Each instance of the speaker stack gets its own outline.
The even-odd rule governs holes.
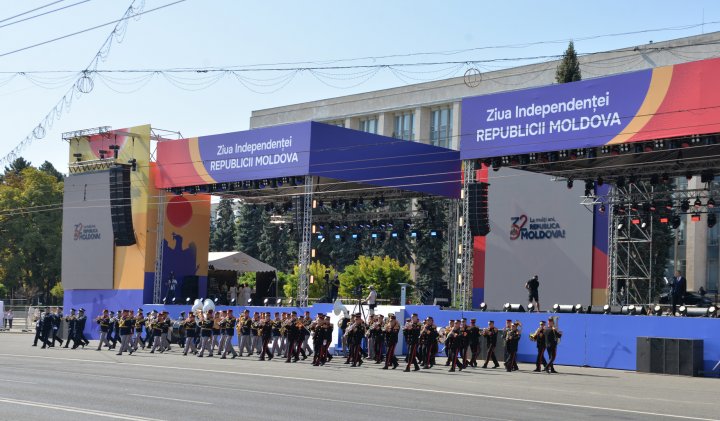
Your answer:
[[[479,182],[477,183],[472,183],[468,185],[468,200],[469,205],[467,218],[472,236],[486,236],[490,231],[490,225],[488,207],[488,193],[489,183]]]
[[[115,246],[127,246],[134,245],[136,241],[134,233],[132,218],[130,180],[130,167],[126,166],[117,166],[110,169],[110,181],[109,185],[110,191],[111,215]]]

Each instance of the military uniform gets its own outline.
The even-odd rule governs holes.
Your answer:
[[[252,319],[248,317],[248,313],[244,313],[240,320],[239,329],[240,327],[239,350],[240,356],[242,356],[243,351],[247,350],[249,356],[253,354],[251,338],[252,323]]]
[[[536,365],[535,372],[541,372],[541,366],[546,367],[547,365],[544,355],[546,349],[545,345],[544,326],[544,322],[541,322],[541,326],[531,335],[531,340],[535,342],[537,347]]]
[[[485,337],[487,349],[488,349],[485,362],[484,363],[483,368],[487,368],[488,363],[492,360],[494,364],[494,368],[500,367],[495,354],[495,348],[497,344],[498,334],[498,329],[493,326],[484,329],[482,335]]]
[[[269,344],[272,337],[272,333],[273,327],[272,322],[268,317],[260,321],[258,325],[259,336],[261,341],[261,351],[259,359],[264,361],[266,357],[269,361],[273,358],[273,354],[270,351]]]
[[[100,338],[97,350],[100,351],[103,344],[111,350],[111,346],[108,337],[110,330],[111,320],[107,313],[104,312],[103,315],[97,318],[96,321],[100,328]]]
[[[505,367],[508,372],[518,370],[517,365],[517,353],[519,344],[520,336],[520,332],[515,329],[511,329],[505,332],[505,348],[508,354],[507,358],[505,362]]]
[[[128,312],[124,312],[124,313],[118,320],[119,328],[119,332],[121,340],[121,344],[119,352],[115,355],[122,355],[122,353],[127,351],[132,356],[133,351],[130,345],[130,339],[132,334],[134,323],[133,319],[128,316]]]
[[[74,342],[74,345],[77,344],[77,335],[76,331],[77,325],[77,318],[75,309],[71,309],[71,314],[64,318],[67,325],[68,336],[67,337],[64,348],[68,348],[71,340]]]
[[[475,319],[471,319],[471,324],[467,327],[466,331],[467,335],[466,338],[470,349],[471,357],[467,365],[469,365],[473,367],[477,367],[477,358],[479,351],[479,344],[480,336],[481,332],[479,327],[475,325]]]
[[[232,343],[237,322],[237,320],[232,314],[228,314],[228,315],[225,319],[224,327],[225,341],[224,348],[222,352],[221,358],[224,359],[228,353],[232,353],[232,358],[236,358],[238,354],[237,354]]]
[[[201,320],[199,324],[201,328],[201,347],[200,351],[197,356],[202,358],[207,350],[210,357],[214,356],[211,349],[212,345],[212,331],[214,323],[214,319],[212,318],[212,314],[209,314],[205,320]]]
[[[186,339],[184,348],[183,355],[187,355],[189,350],[193,355],[197,353],[195,342],[197,331],[197,325],[195,321],[194,315],[192,315],[186,319],[182,321],[186,334]]]
[[[405,340],[408,345],[408,363],[405,372],[410,372],[410,365],[414,365],[414,371],[420,370],[417,359],[417,352],[421,327],[420,322],[412,321],[404,326],[403,332]]]
[[[557,354],[557,347],[562,334],[554,325],[554,324],[550,325],[544,329],[545,342],[545,346],[548,353],[549,359],[545,371],[549,373],[557,373],[554,367],[554,362],[556,358]]]
[[[396,319],[394,314],[390,314],[387,322],[384,327],[384,335],[387,349],[385,363],[383,369],[388,369],[391,365],[394,370],[398,365],[397,357],[395,355],[395,349],[399,338],[398,338],[400,326]]]

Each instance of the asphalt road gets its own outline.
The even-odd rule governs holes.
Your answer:
[[[114,351],[95,351],[93,346],[83,350],[31,347],[32,335],[0,333],[0,420],[68,419],[184,420],[189,419],[206,421],[223,419],[304,420],[324,419],[353,420],[521,420],[603,419],[608,420],[720,420],[717,378],[692,378],[639,374],[621,371],[558,366],[559,374],[532,373],[533,366],[521,365],[521,372],[508,373],[500,370],[469,369],[462,372],[448,373],[445,367],[407,373],[397,370],[382,370],[371,362],[353,369],[336,359],[324,367],[312,367],[309,360],[287,365],[279,359],[263,362],[254,357],[225,360],[182,356],[176,347],[168,354],[151,354],[141,351],[133,355],[116,356]]]

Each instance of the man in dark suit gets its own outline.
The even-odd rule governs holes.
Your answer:
[[[680,271],[676,271],[671,286],[670,294],[672,309],[672,315],[675,315],[676,310],[676,306],[683,305],[686,292],[687,285],[686,278],[682,275]]]

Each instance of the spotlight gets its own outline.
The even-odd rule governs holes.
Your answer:
[[[621,223],[618,223],[616,228],[617,228],[618,231],[622,230],[624,227],[624,223],[620,222]]]
[[[603,314],[607,314],[606,315],[611,313],[611,309],[610,305],[607,304],[603,306]]]
[[[164,297],[162,300],[163,304],[165,304],[167,299],[167,297]]]
[[[694,222],[700,222],[701,220],[701,215],[697,213],[691,215],[691,221]]]
[[[113,151],[113,155],[116,160],[118,157],[120,147],[118,145],[114,144],[109,146],[109,149]]]
[[[259,189],[263,189],[267,187],[270,183],[268,179],[264,179],[260,180],[258,185]]]
[[[173,305],[174,303],[175,305],[176,299],[174,296],[171,300]]]
[[[105,155],[109,153],[108,152],[107,150],[102,150],[102,149],[98,151],[100,156],[100,157],[101,160],[105,159]]]
[[[707,217],[707,222],[708,228],[713,228],[717,223],[717,217],[715,213],[709,213]]]
[[[676,215],[674,215],[671,220],[671,224],[674,229],[675,229],[679,228],[681,224],[681,220],[680,216]]]
[[[128,162],[131,166],[131,171],[137,171],[137,160],[134,158],[128,161]]]
[[[218,303],[219,299],[220,298],[215,297],[217,298],[214,298],[213,302],[216,304]]]
[[[265,298],[263,302],[264,306],[268,306],[269,302],[269,298]]]
[[[503,307],[503,311],[508,312],[525,312],[524,308],[521,304],[517,304],[505,303]]]
[[[232,306],[236,305],[236,299],[234,298],[230,301],[230,305]]]
[[[656,316],[661,316],[662,314],[662,307],[659,305],[657,304],[653,306],[652,310],[652,314]]]
[[[710,306],[707,310],[707,317],[717,317],[718,314],[717,307],[713,305],[714,306]]]
[[[556,313],[571,313],[575,310],[573,305],[566,305],[554,304],[553,307],[553,312]]]
[[[576,304],[573,309],[574,313],[584,313],[584,309],[582,305],[580,304]]]
[[[73,156],[76,160],[77,162],[81,162],[82,160],[83,155],[80,153],[74,153]]]
[[[701,172],[701,182],[704,183],[709,183],[713,181],[715,177],[715,176],[712,170],[705,170]]]
[[[487,304],[484,302],[483,301],[480,305],[480,311],[487,311]]]
[[[639,308],[633,304],[629,304],[631,305],[623,306],[621,310],[622,314],[629,315],[635,315],[639,314]]]
[[[185,301],[187,302],[185,303],[190,303],[191,299],[190,297],[187,297]]]
[[[574,182],[573,178],[569,178],[568,180],[567,178],[566,184],[568,189],[572,189],[573,188],[573,184]]]
[[[680,207],[683,212],[687,212],[690,208],[690,205],[689,200],[685,199],[681,201],[681,203]]]
[[[600,186],[604,185],[604,179],[602,177],[598,177],[596,182],[598,186]]]
[[[599,206],[599,212],[603,214],[606,212],[606,207],[604,203]]]
[[[711,197],[707,200],[706,207],[711,209],[715,207],[715,202],[713,198]]]
[[[252,298],[249,298],[247,301],[247,306],[251,306],[252,304]]]
[[[699,197],[700,196],[698,196],[695,201],[694,204],[695,209],[700,209],[702,205],[702,203]]]
[[[619,176],[616,181],[616,187],[620,188],[624,188],[625,186],[625,177],[623,176]]]
[[[282,302],[282,298],[277,298],[276,303],[276,305],[281,306]]]
[[[663,224],[668,224],[669,222],[669,218],[666,216],[662,216],[659,218],[659,222]]]
[[[535,303],[529,303],[527,307],[528,312],[534,312],[536,307]]]
[[[687,307],[684,305],[683,305],[678,308],[678,312],[679,312],[681,316],[686,316],[687,314]]]
[[[591,193],[594,188],[595,188],[593,180],[586,180],[585,183],[585,197],[591,196]]]

